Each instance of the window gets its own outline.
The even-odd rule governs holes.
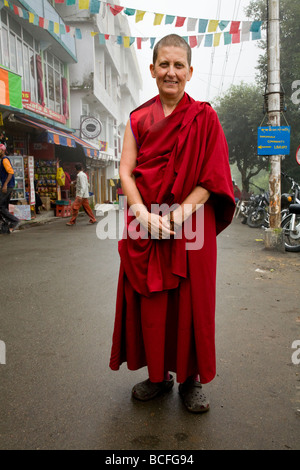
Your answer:
[[[81,114],[84,116],[88,116],[89,114],[89,105],[85,103],[82,103],[82,110]]]
[[[17,72],[17,60],[16,43],[16,39],[15,35],[11,32],[10,31],[9,38],[9,44],[10,62],[10,68],[13,72]]]
[[[8,31],[4,28],[3,27],[1,32],[2,36],[2,50],[3,64],[5,67],[9,67],[9,55],[8,36]]]
[[[1,10],[0,47],[0,63],[14,72],[20,74],[22,77],[22,89],[31,93],[31,101],[37,101],[37,87],[36,64],[35,53],[39,51],[39,43],[12,17],[3,9]]]
[[[45,87],[46,105],[52,110],[61,115],[63,111],[62,102],[62,82],[64,66],[59,60],[49,52],[45,56],[44,68],[45,72]]]

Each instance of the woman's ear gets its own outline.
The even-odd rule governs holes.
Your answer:
[[[188,81],[192,78],[193,72],[193,68],[191,65],[189,72],[189,77],[187,81]]]
[[[155,73],[154,66],[152,63],[150,66],[150,71],[153,78],[155,78]]]

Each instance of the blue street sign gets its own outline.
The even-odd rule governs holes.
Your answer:
[[[258,127],[258,155],[290,155],[290,134],[291,130],[290,126],[277,126],[275,127],[270,126],[266,127]]]

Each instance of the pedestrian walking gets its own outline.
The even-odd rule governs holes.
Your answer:
[[[0,213],[4,222],[8,227],[9,232],[13,232],[19,223],[19,219],[17,218],[9,212],[9,203],[11,199],[12,192],[15,186],[14,170],[12,166],[9,158],[6,154],[6,147],[4,144],[0,144],[0,179],[1,183],[0,202]]]
[[[88,196],[89,198],[89,188],[87,176],[82,170],[82,165],[78,163],[75,167],[77,172],[76,189],[76,197],[74,202],[72,205],[72,216],[70,220],[66,225],[70,226],[75,225],[77,216],[78,216],[79,210],[82,206],[84,210],[90,219],[88,223],[93,224],[97,222],[89,203]]]
[[[119,251],[121,260],[116,303],[116,311],[110,362],[111,370],[118,370],[125,361],[131,371],[147,366],[148,378],[132,387],[133,398],[145,401],[171,390],[174,384],[174,377],[169,372],[175,372],[180,394],[187,409],[191,412],[197,413],[209,410],[209,401],[201,386],[212,381],[216,374],[215,347],[216,236],[230,224],[235,210],[232,181],[229,164],[227,143],[216,113],[208,103],[196,101],[185,92],[185,85],[192,78],[191,49],[184,39],[176,35],[168,35],[157,43],[153,52],[153,62],[150,67],[151,75],[156,81],[159,94],[132,112],[126,127],[120,165],[120,177],[128,208],[125,235],[119,243]],[[197,243],[187,249],[191,227],[195,228],[194,239],[203,231],[203,245],[199,247]],[[202,212],[203,220],[198,217]]]

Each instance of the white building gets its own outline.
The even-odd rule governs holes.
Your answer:
[[[76,51],[78,63],[70,65],[69,71],[71,100],[71,127],[76,130],[78,136],[100,150],[98,159],[87,157],[86,162],[90,178],[91,190],[95,196],[95,203],[116,200],[116,182],[118,178],[120,157],[125,126],[131,111],[139,105],[139,92],[143,86],[134,46],[126,48],[114,39],[118,36],[130,36],[129,26],[126,17],[121,14],[114,16],[108,10],[107,5],[102,2],[99,14],[92,14],[87,10],[79,10],[77,6],[68,6],[64,4],[55,4],[57,10],[67,25],[79,29],[83,39],[76,39]],[[89,139],[81,124],[88,115],[95,118],[103,125],[99,136]],[[109,34],[111,38],[100,43],[99,36],[95,33]]]

